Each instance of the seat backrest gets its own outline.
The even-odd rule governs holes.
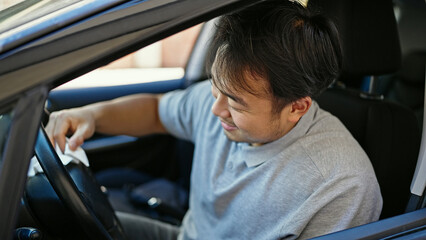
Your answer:
[[[381,218],[385,218],[403,213],[410,197],[410,185],[416,164],[420,142],[420,133],[415,116],[411,109],[395,103],[387,101],[356,89],[342,88],[336,88],[325,91],[317,100],[321,107],[339,118],[365,150],[371,161],[380,185],[384,203]],[[398,35],[391,0],[344,0],[317,0],[311,2],[323,8],[324,13],[336,21],[341,36],[344,58],[342,74],[339,81],[352,88],[361,86],[361,80],[366,76],[375,76],[395,72],[399,68],[401,56]]]
[[[402,61],[401,67],[397,73],[380,77],[380,90],[387,99],[398,102],[411,108],[416,114],[420,127],[423,126],[423,115],[424,103],[425,81],[426,49],[426,33],[425,29],[426,15],[426,5],[424,0],[412,0],[408,1],[394,0],[393,2],[397,18],[397,22],[399,37],[401,43]]]
[[[330,112],[340,119],[364,149],[372,162],[381,190],[384,201],[381,219],[404,213],[407,204],[410,196],[410,186],[416,165],[420,142],[420,136],[416,118],[411,109],[395,103],[382,100],[372,100],[360,98],[358,91],[354,91],[339,89],[330,89],[320,96],[317,100],[322,108]]]
[[[412,51],[408,53],[403,57],[401,69],[395,74],[389,77],[390,83],[383,93],[386,98],[400,103],[407,106],[413,110],[417,118],[419,126],[423,125],[424,96],[425,90],[425,76],[426,54],[426,50],[419,50],[417,51]]]

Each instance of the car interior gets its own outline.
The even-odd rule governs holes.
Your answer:
[[[366,0],[314,0],[313,3],[338,24],[344,55],[343,71],[339,79],[316,100],[322,108],[332,113],[340,119],[367,153],[372,163],[381,188],[384,204],[380,219],[387,219],[425,207],[425,194],[416,195],[411,193],[412,182],[419,156],[423,123],[426,52],[426,33],[419,22],[426,23],[425,4],[423,0],[370,1]],[[194,144],[166,135],[154,135],[137,138],[126,136],[109,136],[96,134],[82,145],[90,161],[90,173],[81,174],[76,166],[68,168],[75,182],[81,176],[89,182],[96,182],[103,186],[102,191],[108,195],[111,206],[116,210],[125,211],[146,216],[177,225],[181,222],[184,213],[188,207],[189,179]],[[214,33],[214,19],[204,24],[186,67],[185,76],[181,79],[171,79],[166,81],[107,87],[56,90],[50,91],[45,111],[51,112],[135,93],[161,93],[184,88],[196,82],[207,79],[209,75],[206,64],[208,38]],[[17,227],[31,225],[45,229],[53,236],[61,236],[65,233],[71,236],[84,236],[75,227],[74,219],[69,218],[61,203],[45,177],[39,177],[28,181],[23,203],[31,206],[32,213],[22,210]],[[100,203],[96,212],[111,213],[109,203]],[[31,216],[34,212],[40,218],[36,226]],[[401,227],[386,226],[393,231],[400,231]],[[46,212],[47,206],[53,207],[54,211]],[[122,230],[118,226],[116,235],[120,236]],[[116,226],[115,221],[102,224]],[[45,125],[48,118],[47,114],[42,118]],[[81,184],[89,189],[94,187],[89,184]],[[100,219],[115,219],[110,216],[105,216]],[[406,222],[418,220],[407,218]],[[44,154],[49,151],[39,152],[35,154]],[[353,234],[365,234],[361,231]],[[42,197],[39,192],[46,192]],[[49,142],[44,142],[45,148]],[[43,142],[46,138],[38,140]]]

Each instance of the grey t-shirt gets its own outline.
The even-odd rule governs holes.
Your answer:
[[[214,99],[210,91],[211,84],[207,80],[184,91],[177,91],[164,95],[159,106],[160,118],[165,127],[172,135],[194,142],[195,146],[191,178],[190,201],[190,209],[185,216],[181,229],[180,239],[304,239],[378,220],[382,207],[382,200],[378,183],[370,161],[363,150],[339,120],[313,103],[310,109],[290,132],[278,140],[261,146],[253,147],[246,143],[239,143],[231,141],[225,136],[219,120],[210,112]]]

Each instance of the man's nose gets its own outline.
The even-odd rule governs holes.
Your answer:
[[[213,114],[221,118],[227,118],[231,117],[231,115],[228,108],[228,104],[227,99],[224,95],[219,93],[217,96],[215,101],[211,109]]]

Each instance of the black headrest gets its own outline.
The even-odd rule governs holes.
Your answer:
[[[392,1],[390,0],[312,0],[308,3],[319,7],[323,13],[335,21],[340,32],[344,56],[343,69],[342,75],[353,76],[363,76],[378,75],[396,72],[400,66],[401,58],[401,51],[396,22],[394,15]]]

